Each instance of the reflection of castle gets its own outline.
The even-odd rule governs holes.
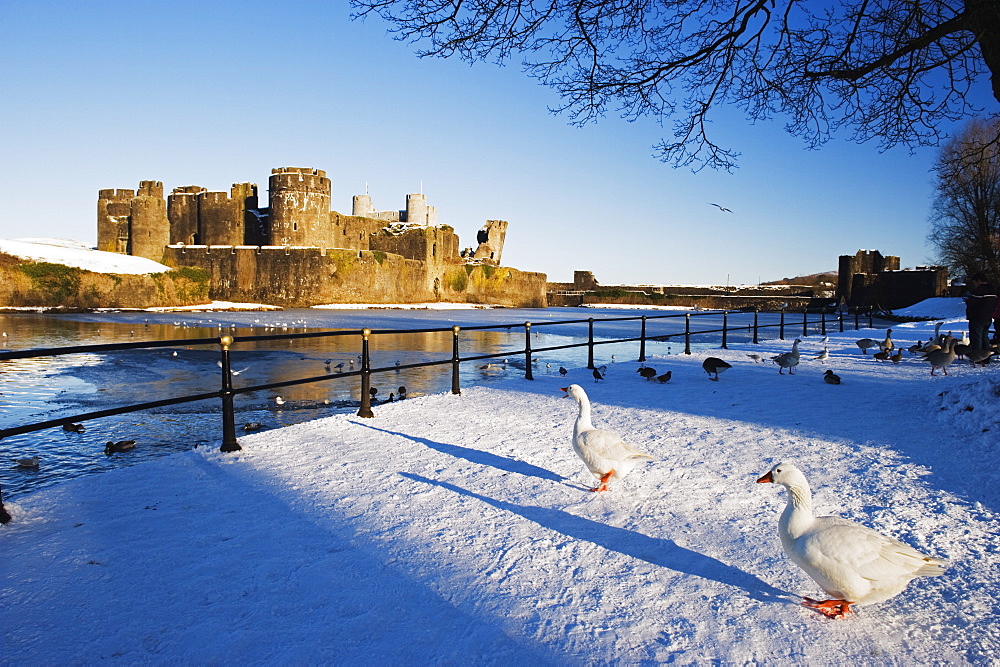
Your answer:
[[[408,194],[405,210],[376,212],[369,195],[354,196],[352,216],[330,210],[331,182],[320,169],[289,167],[271,170],[268,207],[260,207],[255,183],[234,183],[230,192],[211,192],[200,186],[177,187],[165,200],[161,181],[141,181],[138,190],[105,189],[98,194],[98,249],[146,257],[173,266],[197,266],[212,271],[211,296],[220,299],[255,299],[282,305],[312,305],[333,300],[380,303],[434,300],[451,301],[483,301],[522,306],[544,306],[545,275],[506,269],[498,271],[508,222],[488,221],[478,233],[478,248],[459,251],[459,239],[451,226],[437,224],[437,211],[422,194]]]

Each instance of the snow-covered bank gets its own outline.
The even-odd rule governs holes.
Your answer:
[[[79,242],[60,239],[30,239],[10,240],[0,239],[0,252],[30,260],[60,264],[96,272],[123,274],[146,274],[170,271],[170,267],[142,257],[94,250]]]
[[[536,371],[534,382],[519,380],[375,406],[375,419],[343,415],[240,438],[244,451],[227,455],[203,449],[62,484],[7,504],[14,520],[0,529],[0,654],[3,664],[91,663],[110,659],[131,663],[550,664],[758,663],[777,664],[987,664],[1000,655],[1000,539],[995,523],[1000,506],[996,437],[1000,427],[998,366],[976,369],[957,361],[948,376],[930,377],[928,364],[908,355],[897,366],[860,353],[854,342],[864,331],[830,335],[828,362],[811,360],[824,347],[816,337],[802,341],[802,363],[791,377],[746,355],[786,352],[791,340],[712,351],[734,365],[717,383],[708,381],[697,356],[674,355],[647,360],[659,372],[674,372],[667,385],[641,379],[635,362],[608,363],[607,380],[597,384],[585,368],[571,369],[567,377]],[[775,527],[785,500],[782,490],[753,481],[779,460],[793,460],[808,474],[818,511],[853,518],[952,563],[945,576],[914,581],[901,595],[838,622],[797,605],[798,596],[823,594],[782,552]],[[603,495],[586,491],[594,482],[569,445],[576,406],[557,390],[572,381],[584,386],[594,402],[596,425],[617,431],[656,458]],[[927,338],[933,321],[893,326],[899,346]],[[820,378],[828,367],[843,377],[843,385],[830,386]]]

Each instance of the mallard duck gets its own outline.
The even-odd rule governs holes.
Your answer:
[[[644,378],[648,381],[653,379],[657,374],[656,370],[650,367],[642,366],[635,371],[640,374]]]
[[[599,485],[590,491],[601,492],[608,490],[610,480],[623,478],[644,460],[652,460],[653,457],[629,445],[617,434],[612,431],[594,428],[591,419],[591,403],[588,396],[581,386],[574,384],[560,389],[578,402],[579,410],[573,429],[573,448],[594,476],[599,479]]]
[[[967,358],[972,366],[975,367],[978,363],[985,367],[989,361],[991,356],[996,353],[996,350],[989,348],[984,348],[982,349],[972,350],[967,353]]]
[[[85,428],[83,424],[72,423],[62,425],[63,430],[69,432],[81,433],[85,432]]]
[[[786,487],[788,501],[778,523],[780,541],[787,556],[807,573],[832,599],[824,601],[804,598],[803,605],[817,610],[830,618],[840,618],[852,613],[851,605],[877,603],[891,598],[903,591],[913,578],[940,575],[947,567],[947,561],[925,555],[905,544],[855,522],[837,517],[816,517],[813,513],[810,488],[805,476],[797,467],[789,463],[779,463],[757,480],[758,483],[775,483]]]
[[[111,441],[107,442],[104,452],[108,457],[116,453],[122,453],[130,451],[136,447],[136,440],[122,440],[124,441],[113,442]]]
[[[708,357],[703,362],[702,367],[709,375],[710,380],[718,381],[718,375],[733,366],[720,358]],[[711,377],[713,373],[716,377]]]
[[[13,459],[18,467],[25,468],[38,468],[40,464],[40,459],[36,456],[32,457],[25,457]]]
[[[672,376],[672,371],[667,370],[664,374],[659,375],[654,378],[656,382],[663,383],[669,382]]]
[[[832,370],[825,370],[823,380],[828,384],[832,384],[837,385],[841,384],[841,379],[838,375],[834,374]]]

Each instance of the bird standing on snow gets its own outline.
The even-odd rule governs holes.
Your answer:
[[[655,380],[660,383],[664,383],[669,382],[672,376],[672,371],[668,371],[661,375],[655,376]]]
[[[604,379],[604,376],[600,369],[595,368],[592,372],[592,374],[595,379],[595,383],[599,381]]]
[[[565,376],[568,372],[564,367],[560,366],[559,371],[559,372],[561,376]]]
[[[803,605],[817,610],[831,618],[840,618],[852,613],[850,606],[854,604],[873,604],[889,599],[902,592],[911,580],[918,577],[940,575],[946,570],[947,561],[924,555],[907,545],[852,521],[832,516],[814,517],[810,488],[805,476],[795,465],[781,462],[756,481],[760,483],[776,483],[785,487],[788,495],[787,504],[779,520],[779,536],[786,555],[809,575],[833,599],[822,601],[804,598]]]
[[[754,353],[748,353],[747,356],[752,359],[755,363],[761,363],[763,362],[763,358],[759,355]]]
[[[780,354],[772,358],[779,366],[779,374],[783,374],[785,368],[789,368],[789,374],[794,374],[792,369],[800,362],[800,355],[798,350],[798,346],[801,341],[800,339],[796,339],[793,344],[791,351]]]
[[[873,348],[879,346],[879,341],[876,341],[870,338],[866,338],[856,341],[856,345],[862,350],[863,354],[867,354],[867,349]]]
[[[814,358],[815,360],[824,361],[829,358],[829,354],[828,349],[824,347],[823,351],[818,355]]]
[[[657,373],[654,368],[643,366],[636,370],[637,374],[638,373],[648,381],[655,377]]]
[[[733,366],[721,359],[713,357],[708,357],[703,362],[702,367],[709,375],[710,380],[718,381],[718,375]],[[716,377],[711,377],[713,373]]]
[[[601,483],[590,491],[601,492],[608,490],[610,479],[622,479],[643,460],[652,460],[652,456],[642,452],[629,445],[616,433],[594,427],[591,420],[591,403],[585,391],[578,385],[573,385],[560,389],[578,402],[579,412],[573,428],[573,444],[574,450]]]
[[[935,369],[941,369],[947,375],[947,367],[954,362],[956,355],[954,348],[957,343],[957,338],[946,338],[944,342],[944,347],[934,350],[926,354],[925,359],[931,364],[931,376],[935,375]]]
[[[832,384],[837,385],[841,384],[841,378],[830,370],[826,370],[824,374],[824,381],[828,384]]]

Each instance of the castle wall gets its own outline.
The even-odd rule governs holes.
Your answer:
[[[370,238],[380,233],[385,226],[385,222],[374,218],[357,216],[348,216],[334,211],[329,214],[331,233],[330,243],[328,247],[357,250],[370,250]]]
[[[545,307],[545,275],[504,268],[455,264],[432,266],[427,263],[387,253],[332,249],[241,246],[167,246],[164,262],[173,267],[187,266],[203,268],[211,273],[209,296],[213,299],[272,304],[287,307],[306,307],[327,303],[396,303],[444,301],[500,304],[512,307]]]
[[[308,168],[284,167],[273,170],[269,182],[271,243],[275,245],[331,247],[335,246],[330,223],[331,199],[331,183],[322,170]]]
[[[420,260],[431,264],[454,263],[458,256],[459,239],[450,226],[426,227],[404,230],[398,233],[392,233],[383,228],[369,238],[370,250],[379,251],[397,254],[410,259]]]

